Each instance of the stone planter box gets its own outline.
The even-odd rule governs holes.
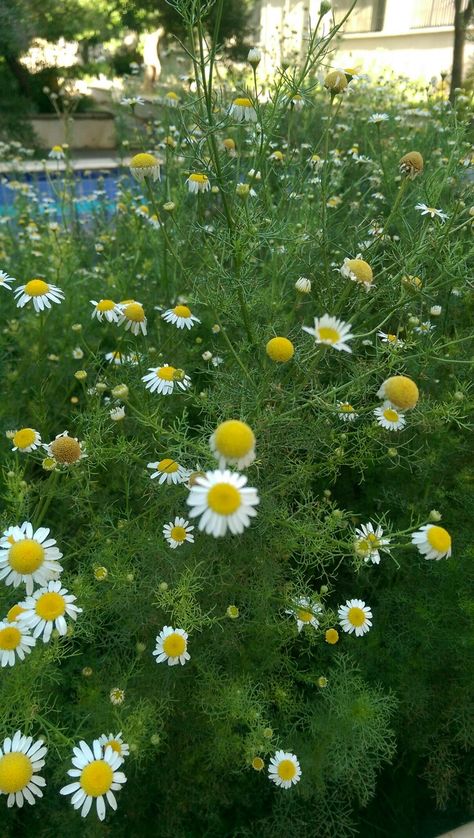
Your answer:
[[[54,114],[37,115],[31,118],[30,123],[36,135],[40,147],[50,150],[54,145],[61,145],[67,141],[72,149],[112,149],[116,147],[116,140],[115,119],[114,115],[106,112],[91,112],[82,114],[76,114],[69,118],[68,130],[66,131],[65,121],[59,118]]]

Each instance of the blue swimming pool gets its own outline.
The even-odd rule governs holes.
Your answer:
[[[59,196],[63,190],[65,181],[63,172],[55,173],[34,172],[21,174],[4,174],[0,179],[0,216],[14,216],[16,212],[17,195],[22,194],[37,203],[40,214],[56,215],[61,213],[61,200]],[[117,168],[98,170],[74,170],[75,208],[80,215],[91,214],[99,208],[111,211],[116,202],[118,190],[118,183],[120,175],[122,184],[132,181]],[[20,188],[14,184],[21,184]]]

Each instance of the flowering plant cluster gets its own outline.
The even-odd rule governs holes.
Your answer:
[[[2,508],[0,523],[0,799],[5,835],[15,835],[19,807],[25,835],[84,834],[84,818],[106,820],[119,836],[146,834],[152,817],[157,837],[295,835],[345,836],[371,833],[365,806],[377,806],[379,772],[402,759],[401,799],[410,784],[447,807],[458,776],[457,805],[462,797],[463,758],[472,732],[469,691],[469,534],[466,453],[472,402],[469,373],[469,261],[474,211],[468,204],[470,154],[462,115],[434,85],[427,95],[405,81],[382,85],[353,70],[326,66],[336,27],[323,40],[314,26],[304,66],[281,69],[268,89],[259,78],[260,51],[250,50],[248,72],[234,88],[215,86],[216,46],[205,49],[202,20],[183,7],[196,88],[161,95],[146,134],[136,112],[140,97],[126,96],[120,106],[126,145],[139,145],[118,178],[116,200],[99,188],[84,213],[67,152],[56,146],[49,156],[65,169],[50,180],[58,201],[48,201],[20,172],[6,183],[14,195],[14,212],[0,228],[1,353],[4,391],[1,408]]]

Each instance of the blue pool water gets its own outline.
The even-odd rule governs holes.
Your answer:
[[[39,212],[43,214],[60,214],[60,201],[56,193],[62,191],[64,182],[63,173],[49,173],[49,178],[42,172],[24,173],[19,177],[13,174],[4,175],[0,179],[0,215],[15,216],[15,203],[17,203],[19,190],[9,188],[8,183],[12,181],[19,181],[31,189],[38,201]],[[75,204],[77,212],[81,215],[91,214],[99,209],[111,211],[116,201],[118,188],[117,181],[120,173],[118,168],[99,170],[74,170]]]

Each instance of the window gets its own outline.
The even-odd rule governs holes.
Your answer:
[[[385,0],[359,0],[343,27],[344,33],[354,33],[373,32],[382,30],[385,10]],[[333,6],[336,23],[339,23],[349,10],[352,4],[352,0],[334,0]]]
[[[413,5],[411,29],[430,27],[450,26],[454,25],[455,7],[454,0],[418,0]],[[465,9],[469,0],[463,0],[462,9]]]

